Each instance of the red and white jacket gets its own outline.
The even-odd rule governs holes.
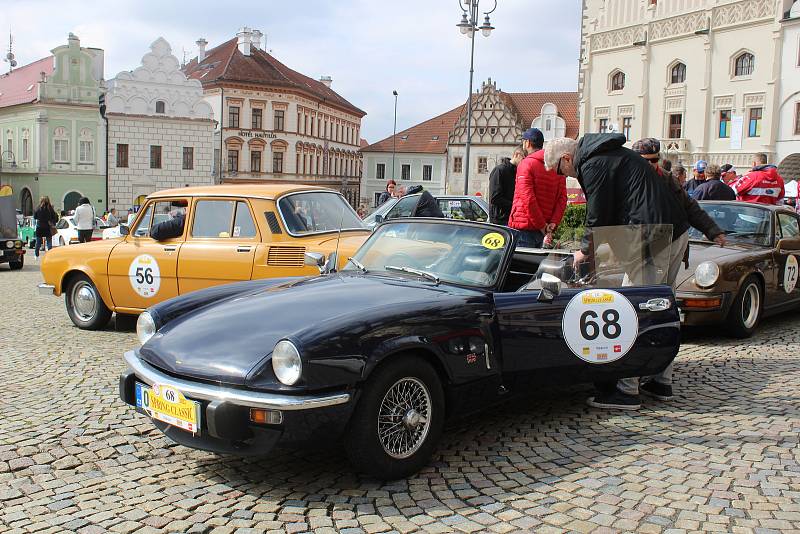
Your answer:
[[[544,163],[544,150],[540,150],[527,156],[518,166],[513,201],[508,226],[515,229],[529,231],[540,230],[550,223],[558,225],[561,221],[567,204],[566,185],[566,179],[555,172],[546,170]]]
[[[774,165],[766,165],[762,166],[754,167],[752,171],[735,182],[731,186],[737,194],[737,200],[748,202],[775,205],[784,197],[784,182]]]

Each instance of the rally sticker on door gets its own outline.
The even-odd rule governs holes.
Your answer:
[[[786,293],[789,294],[793,292],[797,284],[798,278],[798,261],[794,255],[788,255],[785,267],[783,281],[783,286]]]
[[[136,257],[132,262],[129,269],[129,276],[130,282],[135,292],[142,297],[149,298],[154,296],[158,293],[160,285],[160,272],[158,264],[154,257],[144,254]]]
[[[618,292],[604,289],[599,289],[580,292],[572,298],[565,309],[562,321],[563,335],[568,346],[575,355],[584,361],[595,364],[607,364],[622,358],[633,346],[638,335],[638,318],[634,307],[628,299]]]

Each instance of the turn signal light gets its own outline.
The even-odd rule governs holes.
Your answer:
[[[721,306],[722,302],[722,298],[712,298],[708,299],[684,299],[681,304],[681,308],[700,308],[704,309],[717,308]]]
[[[250,410],[250,420],[255,423],[262,424],[272,424],[274,425],[281,424],[283,419],[281,411],[252,408]]]

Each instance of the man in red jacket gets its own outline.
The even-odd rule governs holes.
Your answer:
[[[747,174],[731,185],[737,195],[737,200],[748,202],[775,205],[785,196],[784,181],[774,165],[767,165],[767,156],[763,153],[759,153],[754,156],[753,169]]]
[[[545,235],[553,231],[561,221],[566,207],[567,200],[565,178],[554,171],[547,171],[544,164],[544,137],[541,131],[535,128],[530,128],[523,133],[523,148],[528,156],[518,165],[514,195],[508,226],[520,232],[519,246],[537,248],[542,246]]]

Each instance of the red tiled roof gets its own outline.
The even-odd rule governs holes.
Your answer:
[[[367,113],[352,104],[326,85],[289,68],[264,51],[251,46],[251,54],[247,57],[239,51],[236,37],[208,51],[203,61],[199,63],[196,57],[182,69],[187,77],[199,80],[203,86],[225,81],[263,85],[298,90],[347,110],[363,117]]]
[[[10,73],[0,76],[0,107],[4,107],[34,102],[37,98],[37,84],[41,79],[41,73],[43,72],[48,76],[52,75],[54,68],[54,61],[52,56],[48,56],[27,65],[17,68]]]
[[[361,148],[361,152],[393,152],[393,137],[396,137],[396,153],[424,153],[441,154],[446,152],[449,134],[465,106],[462,105],[434,118],[428,120],[371,145]]]
[[[367,146],[369,146],[370,143],[365,139],[361,138],[360,141],[360,147],[363,148]]]
[[[579,130],[579,124],[577,115],[578,101],[578,94],[573,92],[511,93],[499,92],[505,101],[520,117],[527,128],[541,114],[542,107],[547,103],[552,103],[557,107],[559,115],[566,121],[566,137],[577,138]],[[446,151],[449,134],[462,113],[466,108],[466,104],[396,134],[396,153],[431,153],[440,154]],[[361,148],[361,152],[393,152],[393,135],[366,147]],[[437,141],[432,139],[438,135]],[[402,136],[408,136],[404,141]]]

